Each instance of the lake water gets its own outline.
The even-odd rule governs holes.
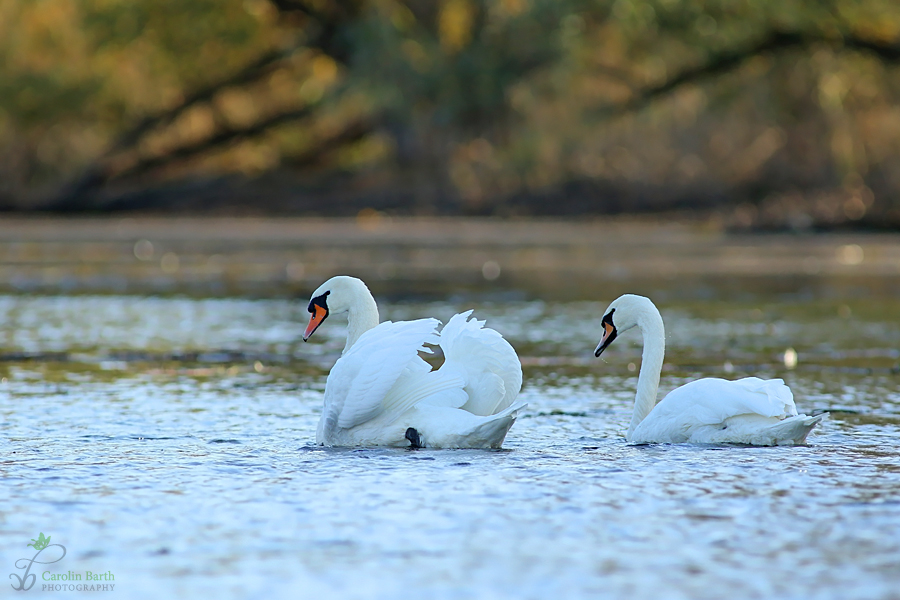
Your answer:
[[[669,351],[662,392],[699,376],[783,377],[791,386],[801,413],[831,412],[803,447],[630,446],[624,442],[639,362],[639,334],[625,334],[600,360],[592,358],[606,302],[545,302],[493,297],[382,304],[382,317],[395,320],[431,316],[444,320],[470,306],[517,347],[526,369],[522,396],[530,405],[509,433],[503,451],[360,449],[327,449],[313,446],[325,377],[343,345],[344,325],[329,319],[308,345],[299,340],[308,315],[303,302],[107,296],[0,296],[0,566],[21,576],[13,563],[36,552],[26,545],[41,532],[66,548],[66,557],[50,566],[33,565],[37,578],[31,597],[81,597],[78,591],[41,592],[45,573],[112,573],[113,598],[391,598],[878,599],[900,599],[900,302],[890,299],[819,300],[761,296],[736,302],[661,300]],[[798,365],[789,371],[782,358],[789,347],[797,351]]]

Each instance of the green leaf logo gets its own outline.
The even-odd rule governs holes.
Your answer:
[[[32,539],[32,544],[28,544],[27,546],[31,546],[38,551],[42,550],[48,546],[50,541],[50,536],[45,538],[43,533],[40,533],[38,540]]]

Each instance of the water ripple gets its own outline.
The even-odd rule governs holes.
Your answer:
[[[900,587],[900,398],[897,376],[828,370],[832,354],[805,354],[818,369],[786,371],[772,360],[762,369],[787,378],[802,409],[832,413],[801,448],[745,448],[696,445],[631,446],[624,442],[636,374],[625,369],[638,349],[627,344],[611,362],[581,360],[581,344],[590,352],[592,336],[583,322],[596,313],[597,304],[516,303],[487,307],[486,313],[516,345],[537,357],[568,357],[569,362],[528,366],[523,398],[530,403],[501,451],[320,448],[312,444],[328,363],[340,349],[340,333],[329,333],[319,345],[296,346],[302,314],[288,303],[261,301],[154,300],[5,298],[2,352],[66,353],[66,360],[15,357],[0,366],[0,477],[0,562],[10,569],[39,531],[65,545],[69,553],[57,572],[113,572],[120,597],[313,598],[381,598],[413,595],[432,598],[718,598],[891,599]],[[683,306],[670,312],[674,367],[663,374],[662,387],[667,390],[721,363],[720,349],[736,334],[747,338],[733,350],[751,357],[790,342],[806,353],[795,337],[766,341],[747,317],[732,328]],[[785,314],[778,334],[820,341],[829,319],[799,317]],[[886,356],[897,325],[887,321],[865,324],[871,356]],[[455,305],[435,304],[386,307],[390,319],[453,312]],[[116,354],[127,364],[104,370],[98,362]],[[285,358],[257,369],[253,362],[264,353]]]

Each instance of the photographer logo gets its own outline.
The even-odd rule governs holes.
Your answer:
[[[33,548],[36,552],[31,558],[20,558],[15,563],[15,569],[21,572],[10,574],[12,589],[19,591],[30,591],[39,578],[37,572],[41,568],[34,565],[49,565],[58,563],[64,559],[67,553],[66,548],[62,544],[50,543],[52,536],[46,536],[41,532],[36,539],[31,539],[31,543],[25,546]],[[64,573],[55,573],[48,570],[40,572],[41,591],[114,591],[115,585],[115,578],[111,571],[103,573],[95,573],[91,571],[75,572],[70,570]]]

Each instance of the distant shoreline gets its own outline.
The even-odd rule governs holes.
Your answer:
[[[0,291],[17,293],[184,293],[206,295],[289,295],[305,293],[307,288],[338,272],[360,276],[378,293],[415,294],[517,290],[536,296],[574,299],[594,296],[598,290],[639,285],[675,287],[689,279],[715,286],[757,278],[780,280],[779,288],[790,288],[792,280],[840,285],[862,279],[880,282],[875,287],[900,285],[900,233],[756,234],[728,233],[709,221],[664,221],[621,217],[589,220],[389,217],[373,211],[354,218],[193,218],[189,217],[75,218],[0,216]]]

